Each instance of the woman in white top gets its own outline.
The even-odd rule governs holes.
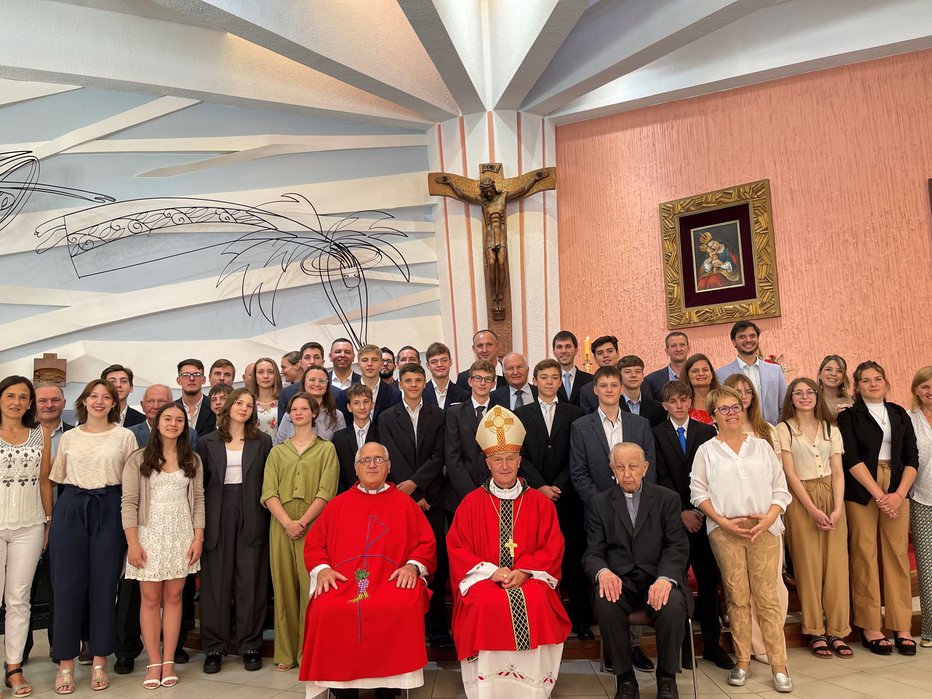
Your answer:
[[[751,648],[751,596],[756,599],[758,620],[763,631],[775,689],[781,692],[792,692],[792,681],[788,675],[784,623],[774,585],[780,567],[783,525],[780,517],[791,500],[782,468],[771,445],[761,439],[747,435],[742,428],[743,408],[739,394],[732,387],[723,387],[709,392],[707,408],[718,429],[719,435],[698,447],[691,472],[691,503],[705,514],[710,542],[721,572],[726,594],[737,661],[727,680],[731,686],[744,686],[750,672]]]
[[[274,439],[278,429],[278,401],[282,388],[282,378],[278,366],[271,358],[263,357],[255,361],[252,375],[246,386],[256,398],[256,413],[259,425],[259,429]]]
[[[198,440],[196,450],[204,467],[205,513],[205,539],[203,548],[200,595],[200,626],[202,647],[206,654],[203,671],[210,674],[220,671],[224,652],[230,642],[234,643],[243,659],[245,670],[260,670],[263,623],[266,615],[269,574],[269,513],[260,503],[265,465],[272,447],[272,439],[258,429],[253,393],[241,387],[230,393],[217,420],[217,430]],[[231,597],[233,601],[236,635],[233,639],[230,606]]]
[[[115,598],[123,566],[126,543],[122,528],[121,509],[121,485],[123,466],[136,447],[136,439],[132,432],[118,425],[121,415],[118,395],[112,384],[98,378],[87,384],[75,403],[79,426],[62,434],[50,473],[51,480],[64,486],[55,506],[49,537],[54,605],[54,652],[60,663],[54,690],[59,694],[74,693],[74,659],[80,648],[82,617],[85,601],[89,602],[89,648],[93,655],[92,690],[102,690],[110,687],[105,658],[115,650],[116,627]]]
[[[123,471],[122,520],[128,546],[125,578],[138,580],[141,595],[140,627],[149,662],[143,686],[147,689],[174,686],[179,681],[174,669],[174,657],[182,621],[182,595],[187,575],[198,572],[204,537],[204,508],[203,473],[200,459],[193,451],[188,438],[187,411],[173,403],[167,403],[157,412],[148,444],[130,457]],[[160,638],[164,638],[164,654],[160,647]]]
[[[917,474],[910,493],[910,522],[916,558],[922,617],[921,639],[920,646],[932,648],[932,366],[927,366],[918,370],[911,384],[912,408],[910,415],[916,436],[919,456]]]
[[[789,385],[782,410],[783,419],[777,427],[785,475],[794,497],[786,512],[787,539],[794,566],[796,585],[801,604],[802,632],[809,636],[809,648],[816,657],[831,658],[836,654],[843,658],[852,657],[853,651],[843,640],[850,632],[850,601],[848,567],[848,533],[844,499],[843,443],[832,412],[822,399],[817,383],[808,377],[794,379]]]
[[[317,436],[330,441],[336,432],[346,427],[345,417],[341,411],[337,409],[328,373],[322,366],[315,365],[308,368],[304,373],[302,380],[303,390],[310,394],[319,403],[320,411],[314,423],[314,428]],[[294,426],[287,412],[283,417],[275,441],[277,445],[294,435]],[[344,394],[343,399],[344,405],[346,401]]]
[[[764,420],[761,411],[759,398],[752,382],[748,376],[739,372],[726,378],[723,384],[735,389],[741,399],[743,409],[742,416],[742,430],[748,435],[762,439],[772,446],[779,459],[780,450],[774,426]],[[765,664],[769,663],[762,631],[757,621],[756,602],[752,596],[751,603],[751,616],[752,632],[751,641],[753,658]],[[781,557],[778,573],[774,582],[780,605],[781,614],[785,618],[788,611],[789,594],[783,576],[784,561],[783,554],[784,549],[781,536]]]
[[[862,628],[862,644],[876,655],[890,655],[895,647],[901,655],[915,655],[917,646],[911,636],[912,604],[908,555],[909,503],[906,499],[917,473],[918,453],[915,433],[909,413],[899,405],[884,401],[889,385],[883,368],[873,360],[860,363],[854,373],[856,394],[853,406],[838,413],[837,424],[844,443],[845,496],[849,535],[849,568],[854,625]],[[883,628],[892,629],[895,635],[892,643],[883,633]]]
[[[25,377],[13,375],[0,382],[0,461],[4,466],[0,475],[0,588],[3,592],[6,609],[5,635],[6,681],[13,690],[13,697],[24,697],[32,694],[32,688],[22,674],[23,653],[29,627],[31,587],[39,559],[47,543],[47,534],[52,512],[52,488],[49,480],[50,462],[50,436],[40,426],[36,417],[36,399],[34,385]]]

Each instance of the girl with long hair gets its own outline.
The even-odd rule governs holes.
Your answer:
[[[275,437],[278,427],[278,401],[282,388],[282,378],[277,364],[271,358],[261,357],[254,362],[253,372],[246,386],[256,398],[256,413],[260,429],[271,437]]]
[[[852,406],[853,402],[846,360],[839,355],[832,354],[826,356],[820,363],[817,379],[817,383],[821,396],[833,415],[837,415],[842,410]]]
[[[346,427],[345,417],[341,411],[337,409],[334,392],[345,393],[338,389],[331,390],[331,385],[329,375],[324,367],[314,364],[305,371],[301,381],[303,390],[318,402],[320,411],[315,420],[315,431],[318,436],[330,441],[336,432]],[[294,426],[287,412],[283,417],[276,438],[276,443],[281,443],[294,434]],[[345,394],[342,401],[345,403]]]
[[[148,445],[132,454],[123,470],[122,520],[128,547],[125,578],[139,580],[141,600],[140,627],[149,662],[143,686],[147,689],[174,686],[178,681],[173,665],[182,619],[182,597],[186,576],[199,571],[204,535],[204,505],[203,472],[200,458],[194,452],[189,441],[187,412],[173,402],[161,407],[156,414]],[[164,639],[164,649],[160,652],[160,637]]]

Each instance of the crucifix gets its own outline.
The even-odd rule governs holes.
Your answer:
[[[513,541],[513,537],[510,537],[508,541],[503,545],[508,548],[512,559],[514,559],[514,552],[518,545]]]
[[[481,163],[479,180],[441,172],[428,173],[428,188],[431,195],[444,196],[481,206],[483,217],[483,245],[490,318],[496,321],[505,321],[505,295],[509,287],[507,251],[507,227],[506,204],[510,201],[523,198],[544,190],[556,189],[556,167],[543,168],[511,178],[502,177],[502,163]]]

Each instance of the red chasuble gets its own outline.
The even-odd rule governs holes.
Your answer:
[[[305,635],[299,680],[340,681],[391,676],[422,669],[427,664],[424,618],[429,602],[429,590],[420,580],[414,589],[400,589],[388,576],[411,559],[422,563],[432,575],[436,566],[436,542],[427,519],[413,500],[390,484],[389,489],[377,494],[365,493],[354,487],[330,501],[309,531],[304,545],[307,571],[326,563],[349,579],[308,602]]]
[[[457,509],[447,540],[454,596],[453,631],[458,658],[462,660],[477,655],[479,651],[518,651],[534,649],[541,645],[564,643],[571,629],[571,624],[556,592],[545,582],[530,577],[520,588],[508,591],[499,584],[486,579],[472,585],[465,596],[460,593],[459,584],[474,567],[483,562],[514,569],[542,571],[559,580],[564,544],[553,503],[545,496],[521,480],[524,490],[515,501],[501,500],[489,492],[487,483],[468,494]]]

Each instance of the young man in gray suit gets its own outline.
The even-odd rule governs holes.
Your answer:
[[[732,362],[718,369],[716,373],[721,383],[728,377],[737,373],[743,373],[753,384],[757,393],[764,419],[774,425],[779,422],[781,409],[787,388],[786,380],[780,365],[764,361],[759,355],[760,349],[759,337],[762,330],[752,321],[739,321],[733,325],[730,336],[737,353],[737,358]]]

